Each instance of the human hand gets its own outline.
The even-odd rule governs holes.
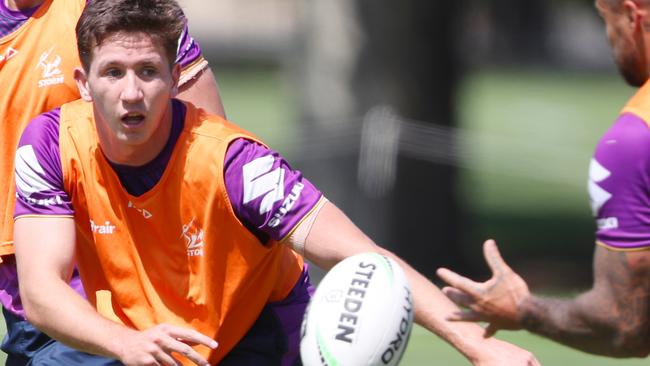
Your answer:
[[[437,269],[437,275],[452,287],[444,287],[442,290],[452,301],[461,306],[467,307],[469,311],[462,311],[451,314],[447,319],[457,321],[485,321],[489,322],[486,332],[487,337],[492,336],[498,329],[506,329],[515,330],[521,328],[518,309],[522,301],[531,294],[525,281],[506,264],[502,258],[494,241],[488,239],[483,246],[484,256],[492,272],[492,276],[488,281],[481,283],[473,281],[445,268]]]
[[[493,338],[485,339],[486,344],[481,347],[481,354],[476,360],[472,360],[472,364],[476,366],[501,366],[505,365],[514,366],[541,366],[541,363],[537,360],[533,354],[528,351],[506,342]]]
[[[171,354],[174,352],[184,356],[195,364],[201,366],[210,366],[210,364],[198,353],[191,346],[201,344],[214,349],[218,346],[216,341],[192,329],[184,328],[166,324],[161,324],[143,331],[134,331],[131,335],[123,340],[124,345],[119,359],[126,366],[179,366],[182,364]]]

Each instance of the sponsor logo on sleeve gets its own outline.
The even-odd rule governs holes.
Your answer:
[[[291,192],[285,199],[279,209],[268,222],[267,226],[273,228],[279,226],[282,220],[286,215],[293,207],[298,200],[301,194],[304,187],[304,183],[298,182],[292,188]]]
[[[31,196],[37,193],[52,191],[57,190],[45,178],[45,172],[38,160],[32,145],[26,145],[17,149],[15,160],[15,173],[16,187],[17,191],[16,195],[21,197],[26,202],[32,205],[42,206],[63,205],[64,203],[60,196],[56,195],[52,197],[46,197],[36,198]]]
[[[267,155],[256,159],[248,163],[243,166],[243,204],[246,204],[260,197],[263,197],[259,209],[259,214],[264,214],[270,211],[273,207],[274,203],[284,198],[284,181],[285,171],[281,168],[277,168],[272,170],[275,159],[272,155]]]
[[[276,202],[282,201],[280,206],[269,220],[267,226],[271,228],[277,227],[281,224],[282,220],[294,206],[300,197],[305,186],[300,182],[295,183],[292,187],[289,194],[285,197],[285,188],[284,186],[285,170],[281,168],[272,169],[275,159],[271,154],[254,160],[243,166],[243,186],[244,194],[243,203],[246,204],[260,197],[263,197],[260,206],[259,213],[264,214],[270,212]]]

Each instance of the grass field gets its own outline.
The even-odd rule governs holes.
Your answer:
[[[468,160],[461,163],[463,200],[466,211],[473,215],[473,228],[465,234],[472,236],[469,240],[479,242],[479,238],[496,233],[510,243],[506,250],[514,254],[526,241],[526,237],[552,237],[559,233],[547,233],[536,218],[540,216],[567,215],[589,223],[590,217],[585,187],[589,158],[598,137],[613,120],[632,90],[624,86],[617,75],[583,75],[528,71],[524,72],[484,72],[471,74],[462,85],[459,109],[462,127],[474,143],[469,147]],[[283,142],[295,136],[298,109],[292,105],[290,88],[281,74],[267,70],[241,70],[215,69],[229,119],[253,131],[281,152]],[[533,352],[544,365],[614,366],[650,365],[650,360],[618,360],[586,355],[524,332],[500,332],[498,336]],[[444,342],[416,326],[401,365],[414,366],[453,366],[470,364]],[[583,245],[592,246],[588,227],[585,231]],[[566,230],[576,229],[574,224],[567,224]],[[549,263],[547,269],[554,269],[554,263]],[[0,363],[4,363],[4,355],[0,353]],[[566,241],[558,244],[566,247]]]
[[[649,361],[645,359],[616,359],[594,356],[579,352],[525,332],[500,332],[497,337],[520,346],[534,353],[542,365],[563,366],[569,365],[576,366],[625,366],[648,365]],[[464,366],[471,364],[450,346],[420,327],[416,327],[413,331],[410,341],[401,365],[410,366]]]

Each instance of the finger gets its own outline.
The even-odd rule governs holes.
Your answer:
[[[197,331],[192,329],[174,326],[168,326],[167,333],[174,338],[184,343],[189,344],[199,344],[204,345],[212,349],[216,349],[218,347],[218,343],[213,339]]]
[[[479,284],[452,271],[445,268],[439,268],[436,272],[439,278],[451,286],[458,289],[468,293],[471,295],[476,295]]]
[[[491,323],[485,328],[484,337],[487,338],[491,337],[495,335],[499,329],[494,323]]]
[[[161,344],[161,348],[166,352],[169,357],[173,359],[171,356],[172,352],[182,355],[191,361],[195,364],[201,366],[210,366],[208,362],[195,350],[189,345],[181,341],[174,339],[170,338]],[[176,366],[176,363],[165,364],[165,365]]]
[[[181,363],[163,350],[159,349],[158,351],[153,354],[154,358],[155,358],[159,365],[166,366],[182,366],[182,363]]]
[[[476,302],[475,299],[465,292],[452,287],[443,287],[442,291],[450,300],[458,305],[462,306],[469,307]]]
[[[490,268],[494,274],[498,274],[503,272],[509,268],[503,259],[494,240],[490,239],[485,242],[483,246],[483,253],[487,263]]]

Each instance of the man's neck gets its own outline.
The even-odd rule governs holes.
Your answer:
[[[26,10],[34,8],[42,4],[45,0],[1,0],[4,1],[8,9],[13,10]]]
[[[163,121],[147,143],[137,146],[131,146],[118,142],[114,137],[112,132],[106,131],[102,134],[101,127],[97,127],[100,146],[106,157],[111,163],[120,165],[137,167],[145,165],[155,159],[164,148],[170,138],[173,120],[172,104],[170,100],[169,106],[163,116]],[[94,116],[97,120],[97,115]]]

